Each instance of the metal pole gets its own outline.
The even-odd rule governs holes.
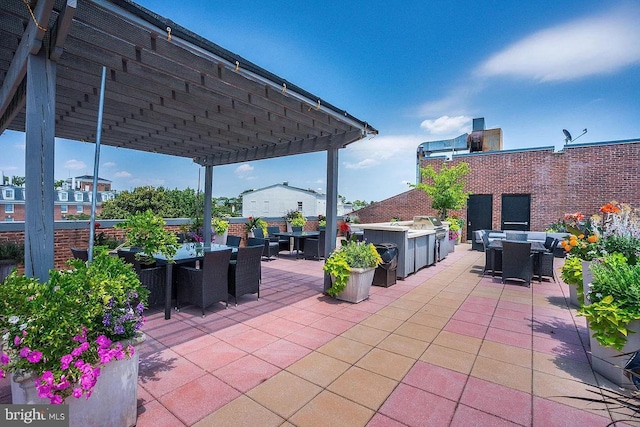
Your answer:
[[[106,67],[103,65],[102,70],[99,107],[98,112],[96,135],[95,147],[94,170],[91,206],[90,227],[89,241],[88,260],[90,263],[93,259],[93,254],[95,231],[95,216],[97,200],[97,188],[99,168],[100,150],[100,145],[102,129],[102,124],[104,105],[104,99],[106,80]]]

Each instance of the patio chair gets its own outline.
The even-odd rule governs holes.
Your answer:
[[[476,230],[472,232],[471,249],[475,251],[483,251],[484,248],[483,243],[482,235],[485,233],[484,230]]]
[[[279,252],[279,242],[273,242],[267,239],[255,237],[251,238],[251,237],[247,239],[247,246],[263,246],[264,250],[263,251],[263,256],[268,261],[272,260],[272,257],[277,256]]]
[[[143,264],[135,258],[135,252],[129,251],[118,250],[118,256],[123,259],[127,263],[132,264],[137,274],[142,286],[149,289],[148,306],[165,303],[166,287],[166,266],[158,266],[154,263],[150,264]]]
[[[498,250],[493,250],[488,248],[490,243],[489,240],[489,235],[486,231],[482,234],[484,253],[485,251],[485,266],[483,271],[483,275],[490,271],[494,273],[502,270],[502,251]],[[496,254],[492,254],[493,251]]]
[[[227,237],[226,245],[229,246],[238,248],[240,244],[241,240],[241,236],[229,235]]]
[[[280,228],[277,226],[268,226],[267,228],[268,234],[268,238],[272,241],[278,242],[279,246],[279,252],[284,250],[289,251],[290,249],[290,239],[286,237],[279,236],[275,236],[275,234],[280,232]]]
[[[303,227],[301,226],[292,226],[292,231],[295,232],[299,232],[303,231]]]
[[[555,256],[554,252],[559,242],[558,239],[550,238],[553,240],[548,248],[545,241],[545,247],[547,247],[547,252],[539,253],[538,256],[538,261],[536,270],[536,274],[540,277],[551,277],[555,283],[556,282],[555,273],[554,262]]]
[[[519,242],[503,241],[502,266],[502,282],[509,279],[519,279],[525,281],[529,287],[533,276],[533,266],[534,254],[531,253],[531,243],[525,242]]]
[[[87,249],[70,248],[73,256],[74,258],[79,259],[84,261],[88,261],[88,249]]]
[[[261,269],[261,259],[263,250],[263,246],[248,246],[239,248],[236,260],[231,260],[229,264],[228,277],[228,293],[234,297],[236,305],[238,304],[238,297],[248,293],[257,293],[258,300],[260,293]]]
[[[326,230],[321,230],[319,235],[317,238],[315,237],[306,238],[304,246],[303,257],[306,259],[314,259],[319,260],[324,257],[325,240]]]
[[[202,269],[179,266],[177,269],[177,307],[179,308],[181,302],[185,301],[193,305],[200,307],[202,311],[202,317],[205,317],[205,308],[217,302],[224,301],[228,308],[228,274],[232,251],[231,249],[205,252]]]

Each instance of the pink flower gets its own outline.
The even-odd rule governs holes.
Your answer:
[[[82,343],[86,341],[87,337],[87,330],[84,326],[81,334],[74,337],[73,340]]]
[[[112,341],[105,336],[103,334],[96,339],[96,342],[100,348],[106,348],[110,347]]]
[[[54,395],[50,397],[50,403],[53,404],[61,404],[62,402],[62,397],[58,395]]]
[[[47,385],[36,384],[36,386],[38,390],[38,396],[41,398],[51,398],[52,395],[51,390],[51,386]]]
[[[0,369],[0,378],[4,378],[5,376],[4,370]]]
[[[42,353],[38,351],[33,351],[27,356],[27,360],[32,363],[38,363],[42,358]]]
[[[80,398],[82,396],[83,392],[81,388],[77,388],[76,386],[73,391],[73,396],[76,398]]]
[[[127,349],[127,350],[129,357],[131,357],[135,354],[135,350],[133,346],[131,345],[129,345]]]
[[[19,346],[22,340],[21,339],[19,336],[15,336],[14,340],[14,344],[15,346]]]
[[[0,357],[0,363],[4,364],[8,364],[10,362],[10,358],[9,357],[7,354],[3,352]]]
[[[28,347],[24,347],[20,350],[19,355],[19,356],[23,358],[27,358],[31,351]]]
[[[82,349],[79,347],[72,349],[71,355],[74,357],[79,357],[82,353]]]
[[[73,355],[69,354],[64,356],[61,359],[61,368],[62,370],[66,370],[70,367],[69,366],[73,359]]]
[[[85,342],[82,343],[79,348],[84,352],[85,351],[89,349],[89,343],[85,341]]]
[[[40,381],[46,384],[51,385],[53,382],[54,376],[53,378],[53,373],[50,371],[44,371],[40,378]]]

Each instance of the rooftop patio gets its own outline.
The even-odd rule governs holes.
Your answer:
[[[198,308],[186,307],[166,321],[160,308],[150,311],[144,330],[148,336],[141,353],[138,397],[139,407],[138,426],[182,425],[249,426],[309,425],[346,426],[444,425],[603,426],[624,416],[608,413],[604,405],[590,404],[563,396],[592,396],[589,385],[607,385],[607,381],[593,374],[589,364],[585,321],[567,306],[569,288],[561,282],[534,282],[530,289],[514,283],[502,284],[499,278],[483,277],[484,255],[463,244],[442,262],[410,276],[389,288],[372,287],[370,300],[354,305],[323,296],[322,262],[283,258],[263,264],[261,296],[257,302],[254,295],[241,296],[238,306],[210,308],[203,319]],[[0,382],[0,403],[11,403],[8,379]]]

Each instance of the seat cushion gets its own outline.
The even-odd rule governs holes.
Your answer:
[[[548,234],[544,232],[528,231],[527,234],[527,240],[530,241],[545,242],[547,235]]]

